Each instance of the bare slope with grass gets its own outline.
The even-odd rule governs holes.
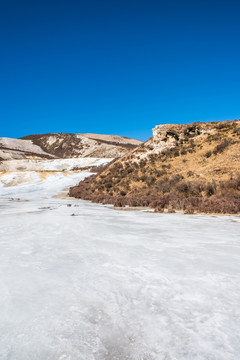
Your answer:
[[[176,210],[182,210],[188,213],[200,212],[207,213],[240,213],[240,121],[227,121],[225,122],[199,123],[180,125],[166,125],[156,126],[153,130],[153,137],[143,144],[109,166],[106,170],[99,174],[86,179],[77,186],[70,189],[70,194],[75,197],[103,203],[111,203],[117,206],[149,206],[158,211],[165,211],[172,212]]]
[[[35,145],[31,139],[25,140],[10,138],[5,137],[1,137],[0,140],[0,160],[24,159],[33,157],[42,158],[52,158],[56,157],[44,151],[41,147],[36,144]]]
[[[86,133],[84,134],[79,134],[91,139],[93,139],[102,142],[118,145],[124,146],[129,148],[133,147],[132,148],[141,144],[143,142],[142,141],[122,136],[116,135],[110,135],[98,134]]]
[[[116,158],[125,155],[129,150],[134,148],[142,142],[140,141],[119,136],[102,135],[92,134],[81,134],[59,133],[54,133],[52,134],[45,134],[31,135],[21,138],[24,139],[31,140],[34,144],[39,146],[48,153],[61,158],[86,157]]]

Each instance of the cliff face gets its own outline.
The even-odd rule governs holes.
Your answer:
[[[157,125],[153,130],[153,142],[156,148],[170,148],[176,146],[180,142],[181,144],[186,143],[189,139],[197,136],[202,134],[206,132],[200,124],[184,125],[165,124],[163,125]]]
[[[150,206],[159,211],[166,211],[183,210],[190,213],[196,211],[206,212],[235,213],[240,212],[240,121],[225,121],[227,122],[201,123],[178,125],[169,124],[156,126],[153,130],[153,137],[137,148],[131,151],[113,164],[99,175],[88,179],[71,189],[70,194],[77,197],[89,200],[115,204],[119,206],[130,205]]]

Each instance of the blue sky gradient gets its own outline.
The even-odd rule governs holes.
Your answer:
[[[240,5],[239,1],[164,1],[90,1],[44,1],[13,1],[1,2],[0,21],[1,55],[0,60],[1,79],[0,84],[0,136],[18,137],[35,133],[62,132],[87,132],[115,134],[138,138],[144,140],[151,136],[151,130],[156,124],[167,123],[188,123],[196,121],[214,121],[240,118],[240,29],[239,25]]]

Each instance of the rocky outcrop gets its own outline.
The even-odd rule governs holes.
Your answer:
[[[196,123],[197,124],[190,124],[181,125],[171,124],[157,125],[153,130],[153,136],[152,140],[155,148],[160,150],[164,150],[178,146],[179,144],[183,144],[187,142],[190,138],[194,138],[206,132],[200,124]]]

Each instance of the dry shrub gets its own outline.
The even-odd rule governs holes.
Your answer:
[[[213,149],[213,154],[216,155],[219,153],[222,153],[232,142],[231,140],[225,139],[225,140],[215,147],[214,151]]]
[[[210,151],[208,151],[203,155],[207,158],[208,158],[212,155],[212,151],[208,150]]]

